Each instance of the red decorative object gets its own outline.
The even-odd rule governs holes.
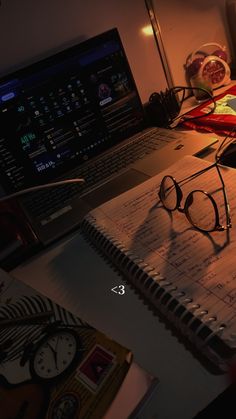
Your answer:
[[[205,114],[204,110],[209,104],[210,106],[211,101],[207,101],[202,104],[196,107],[185,115],[186,119],[180,123],[188,128],[206,132],[214,132],[220,135],[229,135],[236,124],[236,116],[231,114],[218,114],[220,113],[215,114],[213,113],[209,115]],[[236,96],[236,86],[232,86],[232,87],[228,89],[223,93],[215,97],[216,101],[228,94]],[[192,118],[197,116],[197,119],[187,119],[188,117]]]

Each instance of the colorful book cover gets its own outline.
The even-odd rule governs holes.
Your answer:
[[[15,418],[20,419],[77,419],[102,418],[118,391],[127,373],[132,361],[132,355],[130,351],[95,329],[79,318],[31,288],[0,271],[0,405],[1,419]]]

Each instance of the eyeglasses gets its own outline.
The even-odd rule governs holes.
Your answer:
[[[219,165],[221,158],[228,150],[230,145],[232,145],[232,137],[226,137],[222,142],[217,151],[215,157],[215,162],[211,165],[177,182],[175,178],[169,175],[163,177],[158,195],[165,209],[171,212],[177,210],[185,214],[189,222],[197,229],[204,232],[222,231],[227,230],[232,227],[229,205],[224,181],[220,169]],[[191,180],[212,169],[212,168],[216,168],[222,187],[226,218],[226,224],[224,225],[220,224],[220,218],[217,204],[212,195],[202,190],[198,189],[191,191],[187,196],[183,205],[181,205],[183,197],[183,194],[180,186]]]

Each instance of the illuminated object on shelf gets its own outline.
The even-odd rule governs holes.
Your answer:
[[[154,32],[153,34],[153,29],[151,25],[147,25],[142,28],[142,33],[146,36],[153,36]]]

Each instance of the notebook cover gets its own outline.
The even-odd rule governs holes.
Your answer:
[[[28,286],[0,271],[0,405],[1,419],[18,418],[30,419],[79,418],[102,418],[105,412],[114,398],[130,366],[132,359],[132,355],[130,351],[107,337],[82,320]]]

